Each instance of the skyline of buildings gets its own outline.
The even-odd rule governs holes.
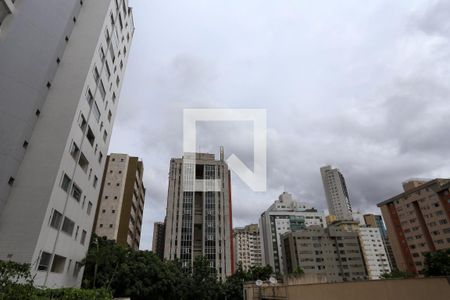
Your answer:
[[[98,236],[106,238],[110,240],[115,240],[118,244],[129,247],[135,250],[139,249],[144,206],[145,200],[145,188],[143,184],[143,177],[144,167],[142,161],[137,157],[133,157],[126,154],[111,153],[107,156],[104,174],[101,186],[94,224],[94,231]]]
[[[0,103],[0,126],[1,130],[0,161],[0,259],[30,264],[37,285],[52,287],[80,287],[84,267],[81,263],[87,252],[107,153],[134,30],[133,17],[127,1],[100,0],[96,1],[85,1],[71,0],[65,1],[33,0],[9,1],[2,0],[0,12],[1,31],[0,56],[0,88],[2,96]],[[8,8],[5,15],[5,3]]]

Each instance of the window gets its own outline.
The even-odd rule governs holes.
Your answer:
[[[116,95],[114,91],[112,97],[113,104],[114,102],[115,104],[116,99]]]
[[[84,230],[83,229],[81,236],[80,242],[83,246],[84,245],[86,237],[87,232]]]
[[[89,88],[86,93],[86,98],[89,105],[90,106],[91,106],[94,98],[93,97],[93,96],[91,92]]]
[[[100,151],[99,153],[99,157],[98,162],[101,163],[103,158],[103,155]]]
[[[83,114],[81,112],[79,120],[79,125],[82,131],[84,132],[85,128],[86,128],[87,122]]]
[[[57,230],[59,230],[61,224],[62,218],[62,214],[58,211],[55,209],[54,211],[53,209],[53,213],[50,224],[51,227]]]
[[[40,271],[45,271],[48,269],[50,262],[52,254],[46,252],[42,252],[41,255],[38,267],[39,272]]]
[[[72,192],[71,194],[74,199],[78,202],[80,201],[82,193],[81,189],[74,183],[72,187]]]
[[[96,176],[94,176],[93,187],[95,188],[97,185],[98,181],[98,177]]]
[[[106,143],[107,138],[107,134],[108,135],[106,130],[104,130],[103,137],[104,142]]]
[[[92,206],[92,202],[89,201],[88,203],[87,210],[87,214],[90,215],[91,214]]]
[[[104,46],[100,46],[99,52],[102,63],[104,61],[106,57],[105,54],[103,47]]]
[[[68,192],[69,186],[70,188],[71,180],[66,174],[64,174],[63,179],[61,184],[61,188],[65,191]]]
[[[108,114],[108,118],[107,116],[109,123],[111,121],[112,115],[111,111],[109,109]]]
[[[62,273],[64,270],[66,258],[62,256],[58,255],[55,254],[53,260],[52,266],[51,268],[51,272],[58,273]]]
[[[100,118],[101,114],[98,106],[96,102],[94,102],[93,113],[94,116],[97,122],[97,124],[100,120]],[[102,97],[104,98],[103,94]]]
[[[73,142],[70,150],[70,153],[74,160],[77,160],[78,158],[78,154],[79,156],[80,150],[78,146],[77,146],[75,142]]]
[[[109,46],[109,50],[112,62],[114,63],[115,61],[115,55],[114,50],[112,44],[112,42]]]
[[[110,67],[109,66],[108,61],[105,62],[106,70],[108,78],[109,79],[111,75]]]
[[[81,263],[77,262],[76,262],[74,267],[73,276],[74,277],[76,278],[77,276],[78,278],[79,272],[82,266]]]
[[[79,166],[82,168],[85,173],[86,173],[89,165],[89,163],[87,159],[83,153],[81,153],[80,158],[78,162]]]
[[[62,231],[66,233],[71,236],[72,236],[75,225],[75,223],[71,220],[69,218],[65,217],[64,220],[61,231]]]
[[[116,81],[116,86],[119,86],[120,82],[119,76],[117,74]]]
[[[100,75],[98,70],[96,66],[95,66],[93,70],[93,74],[95,82],[98,82],[99,78],[100,80]]]
[[[78,225],[75,232],[75,236],[74,239],[76,240],[78,237],[79,230],[79,226]]]
[[[99,84],[99,89],[102,99],[105,100],[106,95],[106,91],[103,83],[100,79]]]
[[[95,135],[94,135],[92,130],[91,130],[90,126],[88,126],[88,130],[86,134],[86,136],[88,140],[92,147],[94,145],[95,137]]]

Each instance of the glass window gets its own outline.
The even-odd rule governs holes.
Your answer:
[[[67,192],[69,188],[71,183],[71,179],[65,174],[64,173],[63,179],[61,184],[61,188],[65,191]]]
[[[55,229],[59,230],[59,228],[61,224],[62,219],[62,215],[59,211],[55,210],[53,210],[53,214],[51,219],[50,226],[54,228]]]
[[[40,262],[39,260],[38,270],[41,271],[45,271],[48,269],[50,262],[52,254],[46,252],[42,252],[41,255]]]
[[[94,116],[97,122],[98,123],[100,119],[101,114],[98,106],[96,102],[94,102],[93,113]]]
[[[61,231],[62,231],[66,233],[71,236],[72,236],[75,225],[75,223],[71,220],[69,218],[65,217],[64,220]]]
[[[82,193],[81,189],[74,183],[72,187],[72,192],[71,194],[74,199],[78,202],[80,201]]]
[[[66,258],[62,256],[58,255],[55,254],[53,260],[52,266],[51,268],[51,272],[60,273],[62,273],[64,270]]]

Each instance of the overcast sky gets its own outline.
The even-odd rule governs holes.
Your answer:
[[[261,108],[267,110],[268,128],[268,187],[266,192],[253,192],[233,173],[233,223],[235,227],[257,222],[260,214],[284,191],[290,192],[299,200],[311,203],[319,209],[327,209],[319,168],[328,163],[339,168],[345,176],[353,207],[363,212],[379,212],[376,204],[401,191],[401,182],[409,178],[449,177],[450,163],[450,1],[410,0],[347,0],[343,1],[269,0],[178,1],[131,0],[136,28],[109,151],[139,156],[144,161],[144,183],[147,189],[141,249],[150,249],[154,221],[164,220],[167,194],[167,178],[170,158],[182,156],[182,116],[184,108]],[[199,125],[197,138],[199,150],[218,154],[219,145],[225,146],[226,157],[234,153],[252,168],[253,163],[252,128],[250,123],[209,122]]]

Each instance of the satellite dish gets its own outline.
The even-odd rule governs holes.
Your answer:
[[[255,284],[259,287],[262,286],[263,282],[264,281],[257,279],[259,280],[256,280]]]
[[[270,283],[275,285],[276,283],[277,285],[277,279],[275,277],[271,276],[269,280]]]

